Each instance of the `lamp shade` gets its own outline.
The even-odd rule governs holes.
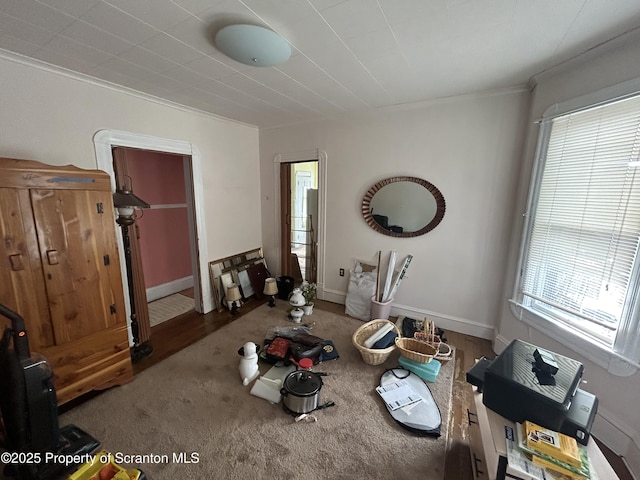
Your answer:
[[[117,208],[150,208],[149,204],[132,193],[132,191],[125,189],[118,189],[113,195],[114,206]]]
[[[304,296],[299,288],[294,288],[294,289],[289,299],[290,306],[291,305],[295,307],[300,307],[305,305],[306,301]]]
[[[231,283],[227,289],[227,296],[226,294],[227,301],[233,302],[241,299],[241,296],[238,285],[234,283]]]
[[[119,188],[113,195],[114,206],[118,212],[117,223],[122,226],[129,226],[135,223],[135,209],[150,208],[149,204],[132,193],[132,191],[127,188]]]
[[[275,278],[268,278],[265,280],[265,284],[263,292],[266,295],[276,295],[278,292],[277,283]]]
[[[215,46],[223,53],[230,58],[247,65],[266,67],[277,65],[288,60],[291,54],[291,48],[288,42],[276,33],[269,29],[257,25],[243,24],[235,24],[224,27],[218,31],[215,37]]]
[[[135,211],[134,207],[131,207],[128,206],[124,207],[117,207],[117,209],[118,215],[127,217],[131,217],[134,215]]]

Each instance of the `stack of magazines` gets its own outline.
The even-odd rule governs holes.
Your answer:
[[[574,438],[552,430],[544,428],[531,422],[527,421],[522,424],[516,423],[516,436],[518,448],[533,465],[540,467],[542,473],[541,480],[579,480],[592,479],[590,464],[586,449],[577,443]]]

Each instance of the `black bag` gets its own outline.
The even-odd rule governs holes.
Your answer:
[[[322,350],[324,344],[320,343],[313,346],[303,345],[303,344],[292,342],[289,348],[292,355],[296,361],[298,361],[303,358],[309,358],[314,360],[318,357]]]
[[[414,338],[414,333],[418,331],[422,331],[422,326],[419,326],[417,320],[409,317],[404,317],[402,321],[402,336],[406,338]]]
[[[331,340],[325,340],[322,344],[322,348],[318,357],[318,362],[322,362],[339,358],[339,354],[335,346]]]
[[[310,346],[314,346],[322,343],[326,340],[311,334],[302,332],[304,333],[298,333],[292,337],[292,341],[299,344]]]

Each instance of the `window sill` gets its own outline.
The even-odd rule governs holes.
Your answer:
[[[509,300],[511,311],[515,318],[546,335],[568,348],[603,368],[613,375],[624,377],[630,376],[638,371],[638,365],[626,359],[595,341],[578,334],[566,327],[551,321],[527,308],[513,300]]]

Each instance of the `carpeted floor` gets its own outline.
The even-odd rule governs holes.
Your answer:
[[[286,305],[281,301],[276,308],[260,307],[177,354],[141,373],[129,384],[111,389],[62,415],[59,424],[76,424],[100,440],[103,448],[139,466],[151,480],[199,478],[226,479],[402,479],[443,480],[454,361],[445,362],[435,383],[429,385],[443,418],[442,436],[438,438],[416,436],[400,427],[389,415],[374,389],[385,369],[397,366],[397,351],[381,366],[367,366],[351,343],[351,335],[363,323],[354,319],[318,310],[304,319],[314,323],[313,334],[334,341],[341,358],[315,366],[313,370],[329,372],[320,393],[320,403],[333,400],[337,406],[316,412],[317,423],[298,423],[279,406],[249,394],[251,386],[243,387],[238,370],[238,348],[248,341],[261,343],[270,328],[279,325],[291,326],[286,317]],[[271,366],[260,364],[262,374]]]
[[[194,300],[190,298],[177,293],[159,299],[149,303],[148,306],[151,326],[157,325],[165,321],[193,310],[194,308]]]

